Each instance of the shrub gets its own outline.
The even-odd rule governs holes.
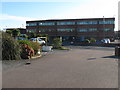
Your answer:
[[[29,45],[25,44],[21,44],[21,58],[24,59],[30,59],[33,55],[34,57],[34,51]]]
[[[14,29],[12,32],[12,34],[14,38],[20,35],[20,30],[18,29]]]
[[[18,42],[17,44],[17,41],[8,34],[4,32],[2,32],[2,60],[14,60],[21,59],[20,56],[20,47]]]
[[[59,48],[62,44],[62,40],[59,38],[54,38],[53,41],[54,46],[52,47],[56,48]]]
[[[31,41],[27,40],[16,40],[20,43],[18,44],[28,44],[26,45],[32,46],[32,45]]]
[[[12,37],[12,31],[10,30],[6,30],[6,33],[10,34]]]
[[[25,44],[29,45],[32,49],[33,47],[33,50],[35,51],[35,55],[37,53],[39,48],[40,48],[40,44],[36,42],[34,42],[27,40],[18,40],[19,44]]]
[[[90,40],[89,39],[85,39],[84,43],[85,42],[86,43],[90,43]]]
[[[29,59],[27,50],[26,49],[24,46],[26,44],[21,44],[21,53],[20,54],[22,59]]]
[[[38,51],[38,49],[41,49],[41,47],[39,43],[35,42],[31,42],[31,46],[35,52],[36,55]]]
[[[20,35],[20,37],[28,38],[28,35]]]
[[[36,38],[36,34],[32,32],[30,32],[28,36],[28,39],[32,38]]]
[[[96,39],[95,38],[91,38],[90,41],[91,43],[95,43],[96,41]]]

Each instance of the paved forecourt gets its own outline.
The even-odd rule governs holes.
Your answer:
[[[54,50],[51,52],[50,52],[45,56],[41,58],[35,59],[37,60],[32,61],[30,65],[24,65],[20,67],[10,69],[3,71],[3,88],[117,88],[118,86],[118,61],[117,59],[113,57],[114,53],[114,48],[109,48],[95,47],[97,48],[91,47],[86,47],[70,46],[71,50],[67,51],[68,50]]]

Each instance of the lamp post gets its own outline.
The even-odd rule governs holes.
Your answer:
[[[105,38],[105,19],[103,15],[103,38]]]

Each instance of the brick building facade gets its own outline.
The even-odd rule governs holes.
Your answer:
[[[85,39],[94,38],[97,40],[100,40],[104,38],[108,38],[113,39],[114,37],[115,18],[89,18],[85,19],[63,19],[47,20],[42,20],[30,21],[26,21],[26,26],[27,34],[33,33],[40,34],[48,34],[49,38],[60,37],[64,40],[68,40],[70,41],[75,40],[80,41],[84,41]]]

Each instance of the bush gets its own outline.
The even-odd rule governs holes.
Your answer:
[[[83,42],[87,43],[91,43],[89,39],[85,39],[85,41]]]
[[[29,59],[27,50],[26,49],[24,45],[27,45],[25,44],[21,44],[21,53],[20,54],[22,59]]]
[[[6,30],[6,33],[10,34],[12,37],[12,31],[10,30]]]
[[[20,35],[20,37],[28,38],[28,35]]]
[[[21,58],[24,59],[30,59],[33,55],[34,57],[34,51],[29,45],[25,44],[21,44]]]
[[[18,44],[28,44],[26,45],[32,46],[32,45],[31,41],[27,40],[16,40],[20,43]]]
[[[31,46],[33,49],[36,55],[38,51],[38,49],[41,49],[41,47],[39,43],[35,42],[31,42]]]
[[[90,41],[91,43],[95,43],[96,41],[96,39],[95,38],[91,38]]]
[[[30,34],[29,32],[28,39],[32,38],[36,38],[36,34],[32,32]]]
[[[20,56],[20,47],[18,42],[17,44],[17,41],[8,34],[4,32],[2,32],[2,60],[16,60],[21,59]]]
[[[36,42],[34,42],[27,40],[18,40],[19,44],[25,44],[29,45],[32,49],[33,47],[33,50],[35,51],[35,55],[37,53],[39,48],[40,48],[40,44]]]
[[[54,38],[53,41],[54,46],[52,47],[56,48],[59,48],[62,44],[62,40],[59,38]]]

